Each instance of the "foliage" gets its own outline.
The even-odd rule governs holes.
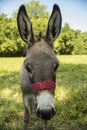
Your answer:
[[[44,38],[45,35],[46,29],[47,28],[47,24],[49,16],[49,14],[47,10],[47,6],[43,4],[41,4],[39,0],[31,0],[30,2],[26,3],[25,4],[27,12],[31,22],[32,22],[33,30],[36,38],[36,36],[37,36],[39,32],[38,31],[44,32],[42,33]],[[13,13],[13,17],[17,17],[17,12],[19,11],[17,11]]]
[[[75,55],[77,56],[58,56],[60,63],[59,70],[58,68],[57,75],[57,86],[55,94],[55,98],[56,108],[57,112],[55,117],[51,120],[49,121],[48,126],[50,130],[87,130],[87,56],[85,55],[79,56]],[[24,59],[25,58],[0,58],[0,68],[0,116],[0,130],[19,130],[23,129],[23,114],[24,108],[23,108],[21,92],[20,87],[20,80],[19,75],[20,67]],[[42,125],[41,120],[36,117],[36,115],[31,115],[29,127],[30,130],[40,130]]]
[[[25,44],[21,39],[18,32],[17,25],[17,13],[18,11],[14,12],[13,13],[13,17],[9,18],[7,18],[5,14],[0,14],[0,30],[1,28],[0,35],[0,57],[6,57],[11,56],[9,57],[18,56],[25,56],[26,54]],[[55,44],[55,53],[58,54],[73,54],[71,55],[80,54],[87,54],[87,32],[82,32],[78,30],[74,30],[70,27],[68,23],[65,23],[65,24],[62,28],[60,36],[56,41]],[[41,4],[39,0],[31,0],[30,2],[26,3],[25,4],[29,17],[32,23],[35,37],[35,39],[38,35],[39,31],[43,32],[42,33],[42,36],[45,37],[49,15],[49,13],[47,11],[47,6],[42,4]]]
[[[19,36],[18,30],[17,27],[17,23],[16,19],[17,15],[17,12],[14,12],[12,18],[7,18],[5,15],[1,14],[0,15],[0,26],[1,30],[0,35],[0,56],[7,56],[5,57],[12,56],[25,56],[26,53],[25,44],[21,39]],[[49,14],[46,10],[47,7],[44,5],[40,4],[40,2],[39,1],[31,0],[30,2],[25,4],[26,8],[33,25],[35,37],[37,36],[39,32],[37,31],[42,31],[43,33],[43,37],[45,36],[46,28],[49,15]]]
[[[59,38],[57,42],[56,41],[55,51],[56,53],[61,54],[87,54],[87,33],[86,32],[82,33],[81,31],[77,30],[75,30],[71,29],[68,23],[65,23],[64,27],[63,27]]]
[[[2,16],[0,22],[0,27],[2,31],[0,33],[0,56],[7,56],[5,57],[10,56],[21,56],[21,51],[24,56],[25,51],[24,46],[24,45],[23,41],[19,38],[18,29],[17,31],[16,21],[14,17],[13,19],[11,18],[9,19],[5,17],[3,18]]]
[[[47,6],[46,6],[42,4],[40,4],[40,1],[36,0],[38,1],[35,0],[34,0],[30,1],[30,2],[26,4],[27,11],[30,18],[32,22],[34,34],[35,34],[35,38],[37,36],[39,32],[37,31],[41,31],[43,34],[43,38],[45,36],[47,25],[48,20],[49,16],[49,13],[45,10],[47,10]]]

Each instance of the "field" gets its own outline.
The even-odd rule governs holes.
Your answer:
[[[58,68],[57,75],[57,85],[55,95],[55,101],[57,113],[55,117],[49,121],[48,126],[49,130],[87,130],[87,55],[83,55],[79,56],[58,56],[60,63],[59,70]],[[23,58],[0,58],[0,130],[22,130],[23,128],[23,110],[24,110],[22,102],[22,98],[20,88],[20,77],[19,75],[21,64],[22,66]],[[30,121],[29,130],[43,130],[41,129],[42,125],[42,122],[35,114],[31,115]]]

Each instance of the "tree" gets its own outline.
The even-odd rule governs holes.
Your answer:
[[[77,31],[75,31],[77,36],[74,40],[73,43],[74,41],[74,48],[72,54],[87,54],[87,33],[86,32],[82,33],[80,33]]]
[[[24,48],[24,44],[22,40],[19,44],[18,40],[19,41],[18,39],[20,39],[19,36],[16,24],[16,19],[12,18],[1,17],[3,15],[0,15],[0,18],[1,18],[0,21],[0,26],[1,30],[0,35],[0,56],[7,56],[5,57],[10,56],[17,56],[18,53],[18,56],[21,56],[21,50],[22,52]],[[24,56],[24,53],[23,54]]]
[[[46,11],[47,7],[46,5],[40,4],[40,1],[39,0],[35,1],[37,0],[32,0],[28,3],[26,3],[26,7],[27,9],[28,15],[31,21],[33,26],[33,30],[36,38],[36,36],[37,36],[39,32],[37,31],[41,31],[43,35],[44,38],[46,32],[47,26],[49,15],[50,14]]]
[[[74,30],[70,28],[69,24],[66,23],[62,29],[60,36],[56,43],[55,47],[55,51],[56,53],[65,55],[66,54],[87,54],[87,33],[85,32],[83,33],[79,30]]]
[[[13,16],[11,18],[7,18],[5,14],[0,14],[0,49],[0,56],[25,56],[26,52],[26,46],[24,42],[21,39],[18,32],[17,25],[17,19],[16,21],[17,15],[17,11],[15,12],[13,12]],[[87,32],[82,33],[80,30],[75,30],[70,27],[68,23],[65,23],[64,27],[62,27],[61,33],[57,40],[56,39],[55,46],[55,53],[58,54],[77,54],[87,54]],[[26,4],[25,3],[28,14],[33,26],[33,29],[35,37],[37,37],[40,30],[41,32],[42,30],[42,35],[44,38],[46,31],[48,22],[49,14],[47,11],[47,7],[45,5],[41,4],[39,0],[32,0]]]
[[[0,37],[0,56],[25,56],[26,53],[25,44],[21,39],[19,35],[16,22],[18,21],[16,19],[17,15],[17,11],[13,13],[13,17],[12,18],[8,18],[4,15],[0,15],[0,30],[1,28]],[[31,1],[25,4],[27,9],[28,14],[29,12],[29,16],[30,18],[32,23],[35,36],[37,36],[39,32],[38,31],[38,30],[43,32],[43,36],[46,34],[44,33],[46,29],[47,24],[49,15],[47,11],[46,10],[47,7],[44,5],[40,4],[40,1],[31,0]]]
[[[70,27],[68,23],[66,23],[62,29],[61,34],[59,38],[58,43],[59,43],[58,46],[56,46],[55,50],[57,50],[56,53],[63,54],[71,54],[72,50],[73,50],[74,46],[72,43],[72,42],[74,38],[74,32]]]

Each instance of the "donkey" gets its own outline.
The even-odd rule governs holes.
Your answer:
[[[23,98],[24,107],[25,111],[24,116],[24,130],[26,130],[28,129],[28,125],[30,114],[34,109],[35,106],[36,108],[36,112],[37,116],[44,120],[43,130],[47,130],[47,121],[51,119],[56,113],[54,102],[54,93],[56,85],[56,71],[59,65],[59,62],[55,55],[54,51],[53,50],[53,43],[60,33],[62,20],[60,9],[58,5],[56,4],[54,4],[52,13],[49,20],[46,34],[45,38],[42,38],[41,33],[38,36],[37,40],[35,40],[33,31],[32,24],[28,16],[24,5],[21,5],[19,9],[17,18],[17,22],[19,33],[21,37],[27,45],[27,51],[26,56],[24,62],[22,66],[21,77],[21,87]]]

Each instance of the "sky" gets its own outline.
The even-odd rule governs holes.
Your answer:
[[[41,4],[43,4],[47,6],[47,10],[48,10],[50,14],[52,11],[53,4],[55,4],[55,3],[59,5],[62,15],[62,24],[63,26],[66,22],[69,23],[69,24],[71,28],[80,30],[84,32],[87,32],[87,0],[39,0]],[[31,0],[0,0],[0,12],[3,13],[7,14],[8,17],[11,17],[12,12],[16,11],[16,9],[17,11],[20,5],[30,1]]]

